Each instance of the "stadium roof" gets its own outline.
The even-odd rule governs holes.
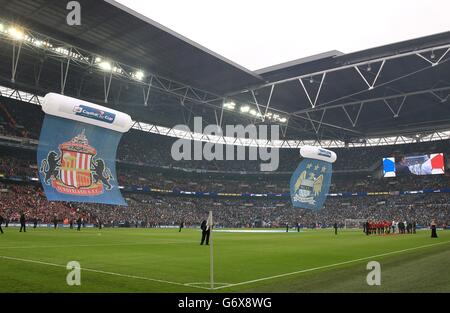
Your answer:
[[[327,139],[348,142],[359,142],[378,136],[428,134],[432,131],[450,129],[450,112],[447,105],[450,92],[450,32],[443,33],[348,54],[332,51],[270,67],[252,72],[240,66],[149,19],[113,1],[80,1],[83,11],[81,26],[67,26],[65,2],[48,0],[0,0],[0,22],[4,21],[24,27],[30,36],[23,44],[0,35],[0,40],[10,44],[0,46],[0,80],[2,84],[42,95],[48,91],[59,92],[116,107],[131,114],[134,119],[170,127],[180,123],[189,124],[195,115],[202,115],[206,121],[224,124],[249,123],[276,123],[282,125],[284,136],[289,139],[323,140]],[[111,64],[96,60],[99,55],[102,60],[114,60]],[[36,43],[51,42],[52,46],[43,46]]]
[[[261,83],[261,78],[256,74],[236,64],[163,26],[156,22],[114,1],[104,1],[80,0],[82,11],[81,26],[69,26],[66,22],[66,17],[69,12],[66,8],[67,2],[63,1],[35,0],[9,0],[0,2],[2,10],[1,15],[26,27],[54,38],[133,66],[145,68],[160,75],[213,92],[224,93],[248,86]]]
[[[344,54],[334,51],[323,54],[322,58],[313,57],[303,62],[296,62],[263,70],[256,72],[269,82],[253,90],[242,90],[234,94],[244,102],[251,101],[263,104],[269,102],[270,106],[287,113],[294,124],[309,125],[309,130],[326,138],[334,135],[347,137],[347,139],[389,134],[412,133],[428,130],[450,127],[449,110],[446,104],[450,90],[450,71],[449,56],[450,32],[434,35],[348,54]]]

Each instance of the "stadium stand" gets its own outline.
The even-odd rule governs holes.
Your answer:
[[[289,193],[289,176],[299,161],[298,150],[285,148],[280,151],[281,167],[275,175],[250,174],[258,170],[258,162],[219,162],[189,161],[177,163],[166,157],[170,152],[170,146],[176,139],[137,131],[133,131],[123,137],[119,148],[118,159],[119,183],[124,186],[145,186],[155,189],[171,191],[170,195],[159,192],[145,193],[135,191],[125,193],[129,207],[105,205],[48,202],[37,184],[37,167],[35,159],[35,147],[23,142],[11,144],[11,139],[37,139],[43,115],[37,106],[5,98],[0,101],[2,105],[0,112],[1,121],[0,160],[1,197],[0,210],[10,221],[16,221],[23,210],[31,221],[36,218],[40,223],[49,223],[56,217],[61,221],[83,217],[84,221],[95,224],[99,221],[108,226],[128,226],[151,227],[178,225],[182,220],[188,225],[197,225],[208,210],[214,210],[218,225],[225,227],[272,227],[300,224],[306,227],[327,227],[336,222],[343,226],[345,219],[404,220],[414,221],[425,227],[433,218],[441,225],[448,224],[450,213],[450,195],[446,193],[406,195],[397,195],[398,191],[447,188],[450,178],[446,175],[382,179],[379,175],[382,157],[398,153],[449,152],[448,141],[439,141],[406,145],[335,149],[339,156],[330,193],[383,192],[387,194],[369,196],[329,197],[322,211],[316,212],[293,208],[285,198],[267,200],[238,197],[200,197],[180,195],[178,191],[215,192],[239,194],[250,193]]]

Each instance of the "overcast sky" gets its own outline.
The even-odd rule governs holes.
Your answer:
[[[249,69],[254,70],[335,49],[347,53],[450,30],[450,0],[333,0],[156,0],[119,0],[117,1],[236,63]]]

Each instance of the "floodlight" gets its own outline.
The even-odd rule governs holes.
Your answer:
[[[25,34],[20,30],[14,27],[10,27],[8,30],[9,35],[13,38],[12,39],[20,41],[24,39],[25,38]]]
[[[242,113],[246,113],[249,112],[250,108],[250,107],[246,105],[247,106],[242,106],[240,109],[240,110]]]
[[[256,112],[257,114],[256,110],[252,109],[249,111],[250,114],[256,116]]]
[[[281,123],[285,123],[287,120],[288,119],[284,117],[279,120]]]
[[[234,110],[236,105],[234,101],[227,101],[229,102],[224,102],[223,106],[225,109]]]
[[[143,71],[137,71],[136,73],[135,71],[134,77],[138,80],[142,80],[144,77],[145,76]]]
[[[102,62],[101,62],[98,64],[101,69],[105,71],[111,71],[112,69],[112,65],[108,62],[104,61]]]

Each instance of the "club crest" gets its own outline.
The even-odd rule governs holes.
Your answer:
[[[305,159],[300,164],[292,176],[290,184],[291,198],[294,207],[318,209],[322,207],[329,189],[329,187],[331,180],[331,164],[327,162],[309,159]]]
[[[40,174],[43,175],[43,182],[47,185],[52,186],[57,192],[65,194],[84,196],[94,196],[102,194],[106,190],[110,190],[114,187],[109,183],[113,178],[110,170],[102,159],[96,158],[97,152],[95,148],[89,145],[88,140],[84,131],[70,140],[59,145],[59,153],[55,151],[49,151],[47,158],[42,160],[40,167]]]

